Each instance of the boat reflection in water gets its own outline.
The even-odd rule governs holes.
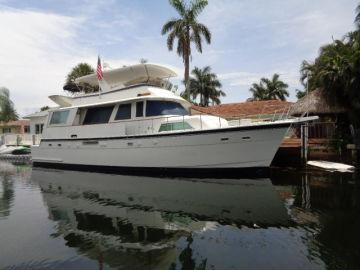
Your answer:
[[[33,169],[31,180],[39,184],[51,219],[57,222],[57,235],[64,238],[67,246],[73,247],[86,256],[98,261],[100,265],[130,269],[204,269],[210,265],[216,268],[225,263],[220,256],[208,261],[212,253],[227,253],[233,262],[226,262],[230,265],[237,265],[238,256],[232,256],[231,252],[238,252],[234,246],[246,244],[246,240],[234,237],[236,227],[248,229],[289,226],[291,222],[284,205],[269,179],[248,180],[244,179],[239,180],[187,179],[171,179],[116,175],[39,169]],[[226,243],[226,241],[240,241],[237,243]]]

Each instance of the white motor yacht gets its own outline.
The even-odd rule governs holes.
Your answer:
[[[293,118],[267,122],[258,122],[240,121],[235,125],[220,117],[209,115],[191,115],[191,103],[166,88],[169,78],[176,76],[175,72],[163,66],[151,64],[140,64],[116,69],[103,71],[102,92],[71,97],[57,95],[49,97],[61,107],[50,111],[44,126],[43,137],[39,145],[32,147],[32,158],[34,166],[92,171],[135,173],[161,172],[181,174],[201,172],[230,171],[249,169],[268,168],[289,127],[293,124],[318,119],[314,117]],[[92,74],[77,79],[75,83],[85,83],[98,86],[97,74]]]

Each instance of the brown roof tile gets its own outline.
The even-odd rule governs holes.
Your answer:
[[[26,119],[19,119],[21,120],[11,121],[6,123],[2,122],[0,122],[0,126],[25,126],[30,125],[30,120]]]
[[[293,103],[291,102],[276,100],[267,100],[265,101],[251,101],[247,102],[235,103],[223,104],[214,106],[206,107],[192,106],[193,113],[197,111],[197,112],[219,116],[226,118],[241,118],[259,115],[263,115],[286,112],[290,108]]]

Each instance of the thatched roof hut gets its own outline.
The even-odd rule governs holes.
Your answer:
[[[316,90],[309,92],[309,94],[298,100],[292,107],[289,113],[294,116],[298,116],[303,114],[307,112],[311,115],[326,115],[346,113],[346,109],[342,106],[338,104],[329,102],[325,95],[324,90],[320,89],[316,89]]]

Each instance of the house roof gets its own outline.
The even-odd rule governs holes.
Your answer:
[[[292,107],[290,113],[292,115],[301,115],[307,112],[310,114],[332,114],[343,113],[347,110],[342,106],[338,104],[334,103],[330,103],[324,93],[324,90],[320,89],[317,89],[310,92],[305,96],[297,101]]]
[[[265,100],[263,101],[251,101],[238,103],[234,103],[224,104],[208,107],[201,107],[193,105],[192,108],[193,113],[196,112],[214,115],[219,116],[226,118],[242,118],[260,115],[268,115],[276,113],[287,113],[287,112],[293,103],[291,102],[276,100]]]
[[[48,110],[44,110],[46,111],[41,111],[37,112],[24,116],[24,118],[28,119],[38,117],[46,117],[48,114],[49,113]]]
[[[18,120],[12,121],[5,123],[6,122],[1,122],[0,125],[3,126],[25,126],[30,125],[30,120],[26,119],[20,119]]]

